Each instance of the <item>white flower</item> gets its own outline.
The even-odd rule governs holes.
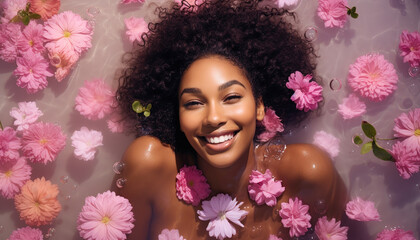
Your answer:
[[[101,132],[93,130],[90,130],[85,127],[82,127],[80,131],[75,131],[71,137],[72,141],[72,146],[75,147],[74,153],[77,158],[81,160],[88,161],[93,159],[96,152],[96,148],[99,146],[103,145],[102,143],[103,137]]]
[[[35,102],[19,102],[18,104],[19,108],[13,107],[9,113],[11,117],[15,118],[14,125],[17,126],[17,130],[20,131],[28,129],[29,125],[37,121],[38,118],[44,114],[37,108],[37,107]]]

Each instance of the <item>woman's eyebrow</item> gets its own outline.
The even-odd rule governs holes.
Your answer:
[[[180,98],[184,93],[186,93],[201,94],[203,92],[198,88],[185,88],[185,90],[184,88],[180,94]]]
[[[241,86],[246,89],[246,88],[242,83],[237,80],[231,80],[219,86],[218,90],[220,91],[225,89],[231,86],[236,84]]]

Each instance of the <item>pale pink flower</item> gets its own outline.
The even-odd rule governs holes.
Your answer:
[[[364,200],[358,197],[354,200],[352,200],[347,203],[346,208],[346,215],[351,219],[359,221],[380,221],[380,217],[379,214],[372,201]]]
[[[126,239],[126,234],[130,234],[131,230],[134,226],[134,221],[131,203],[126,198],[116,195],[115,192],[107,191],[96,196],[97,197],[91,196],[87,197],[78,218],[77,223],[78,224],[77,228],[81,237],[87,240],[98,240],[117,239],[121,240]]]
[[[56,81],[61,82],[70,72],[70,71],[79,58],[78,54],[74,52],[63,52],[65,51],[60,52],[53,50],[54,51],[50,51],[48,55],[52,66],[56,67],[55,75]]]
[[[142,3],[146,0],[121,0],[122,5],[123,4],[136,3]]]
[[[87,80],[84,84],[84,86],[79,89],[79,92],[75,100],[75,109],[80,112],[80,114],[86,117],[91,120],[101,119],[112,111],[112,107],[114,103],[114,93],[111,89],[103,80],[99,79],[95,79],[89,82]]]
[[[341,221],[337,221],[337,223],[335,218],[332,218],[329,222],[326,216],[323,217],[318,219],[318,220],[315,226],[315,232],[319,239],[320,240],[347,240],[347,235],[348,227],[340,227]]]
[[[16,16],[19,10],[23,10],[26,8],[27,0],[4,0],[2,3],[1,7],[3,10],[3,15],[5,15],[1,18],[1,22],[4,23],[8,23],[12,18]]]
[[[297,71],[291,74],[288,79],[288,82],[286,83],[286,87],[295,91],[291,98],[296,104],[297,109],[302,110],[306,112],[310,110],[315,110],[318,106],[318,102],[323,101],[322,94],[322,87],[315,82],[314,81],[310,82],[312,75],[308,75],[304,76],[301,72]]]
[[[276,3],[279,8],[290,7],[296,5],[298,2],[298,0],[275,0]]]
[[[254,169],[249,177],[248,191],[251,199],[253,200],[259,205],[265,204],[272,207],[277,204],[277,198],[283,193],[285,189],[282,185],[281,180],[275,180],[270,170],[268,168],[264,174]]]
[[[176,229],[168,230],[170,229],[164,229],[158,236],[158,240],[186,240],[178,233],[180,232]]]
[[[50,18],[55,15],[59,12],[60,4],[60,0],[28,0],[30,3],[30,11],[34,12],[40,15],[41,17],[44,21]]]
[[[404,138],[403,143],[410,149],[416,150],[420,155],[420,107],[412,110],[407,113],[402,113],[399,117],[394,120],[395,124],[393,129],[395,132],[394,137]]]
[[[276,236],[271,234],[268,239],[269,240],[282,240],[282,238]]]
[[[14,75],[18,77],[17,84],[20,88],[25,88],[28,93],[35,93],[40,90],[44,89],[48,84],[47,77],[53,76],[49,69],[49,64],[46,59],[42,57],[40,53],[33,53],[32,51],[28,51],[24,53],[23,52],[23,56],[16,59],[17,67],[13,73]]]
[[[0,128],[0,163],[4,163],[16,160],[20,157],[19,151],[22,145],[21,144],[21,140],[20,138],[16,136],[16,132],[13,128],[7,127],[3,129]]]
[[[325,151],[329,154],[331,158],[337,157],[340,151],[340,139],[332,135],[327,133],[324,131],[317,131],[314,135],[313,139],[313,144],[319,147]]]
[[[77,158],[81,160],[88,161],[92,160],[94,157],[96,152],[96,148],[103,145],[102,143],[103,137],[101,132],[100,131],[90,130],[86,127],[82,127],[80,131],[75,131],[71,137],[72,142],[72,146],[75,148],[74,153]]]
[[[65,147],[66,141],[66,136],[62,131],[60,126],[52,123],[37,122],[31,125],[27,130],[23,131],[22,141],[23,145],[23,154],[32,162],[40,162],[45,164],[48,162],[54,161],[59,152]]]
[[[118,111],[114,111],[111,115],[107,122],[108,129],[113,133],[120,133],[124,132],[125,128],[127,127],[125,122],[122,118],[120,114]]]
[[[33,228],[26,226],[28,227],[19,228],[13,231],[12,233],[7,240],[43,240],[43,235],[41,230],[37,228]]]
[[[392,147],[391,153],[396,161],[395,164],[400,175],[403,179],[408,179],[410,178],[412,174],[419,172],[420,164],[420,153],[408,147],[406,141],[402,142],[398,141]]]
[[[344,98],[342,104],[338,104],[338,112],[342,115],[343,119],[349,119],[354,118],[360,116],[366,112],[366,106],[356,95],[352,93],[346,98]]]
[[[32,168],[26,162],[25,158],[21,157],[16,160],[10,161],[11,162],[0,163],[0,191],[3,196],[8,199],[12,199],[16,194],[20,192],[20,188],[23,186],[26,181],[30,179],[31,173]]]
[[[274,137],[277,133],[278,132],[283,132],[284,128],[280,118],[275,114],[275,111],[270,108],[267,108],[263,119],[261,122],[265,129],[266,130],[257,136],[258,140],[265,142],[269,140]]]
[[[206,179],[203,175],[201,170],[197,169],[196,166],[183,166],[180,170],[176,177],[176,194],[179,199],[184,201],[189,204],[191,203],[193,206],[197,206],[201,200],[207,198],[211,191]]]
[[[43,52],[45,48],[44,47],[43,26],[42,24],[38,24],[34,21],[30,21],[30,23],[26,26],[22,32],[21,36],[18,40],[17,42],[17,46],[18,52],[22,54],[23,53],[27,51],[31,51],[35,53],[41,53]]]
[[[281,203],[281,209],[279,212],[279,214],[282,219],[281,221],[284,227],[290,228],[289,233],[290,237],[298,237],[304,235],[311,226],[310,221],[311,217],[308,213],[309,207],[310,206],[302,204],[302,201],[296,197],[294,200],[290,199],[288,203],[286,202]]]
[[[397,75],[393,65],[386,60],[383,55],[377,54],[369,54],[358,57],[354,64],[350,65],[348,80],[349,85],[355,92],[359,92],[364,97],[366,97],[373,101],[381,101],[397,89],[398,76]]]
[[[142,34],[148,31],[148,23],[142,18],[131,17],[124,20],[126,28],[127,29],[126,34],[131,42],[137,41],[139,42],[143,41],[141,39]]]
[[[347,0],[319,0],[318,5],[317,13],[320,18],[324,21],[324,26],[329,28],[338,27],[343,28],[347,20],[347,10],[346,6],[348,5]]]
[[[419,66],[420,64],[420,33],[416,31],[413,32],[403,31],[400,36],[400,42],[399,44],[400,54],[403,58],[404,63],[405,62],[409,62],[411,66]]]
[[[43,113],[37,108],[36,103],[31,101],[32,102],[19,102],[18,104],[18,108],[14,107],[13,107],[9,113],[11,117],[15,118],[14,125],[17,126],[17,130],[20,131],[28,129],[30,124],[31,124],[37,121],[39,117],[43,115]]]
[[[210,221],[206,229],[209,233],[209,237],[214,237],[218,239],[230,238],[234,235],[236,235],[236,230],[233,223],[241,227],[245,227],[240,221],[245,218],[248,212],[239,208],[243,203],[243,202],[238,203],[236,199],[232,199],[228,194],[223,194],[221,193],[211,198],[209,201],[202,201],[202,210],[197,211],[200,220],[205,221]]]
[[[382,232],[377,235],[376,240],[416,240],[411,231],[405,231],[399,228],[394,228],[396,229],[384,229]]]
[[[11,23],[2,23],[4,24],[0,24],[0,59],[1,59],[7,62],[13,62],[15,61],[17,56],[18,56],[17,46],[17,42],[20,37],[22,33],[21,31],[21,27],[19,24]]]

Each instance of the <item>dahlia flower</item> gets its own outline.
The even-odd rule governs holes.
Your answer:
[[[360,116],[366,112],[366,106],[356,95],[352,93],[346,98],[344,98],[342,104],[338,104],[338,112],[342,115],[343,119],[351,119]]]
[[[279,212],[279,214],[282,219],[281,221],[284,227],[290,228],[289,233],[290,237],[298,237],[304,235],[311,226],[310,221],[311,217],[308,213],[309,207],[310,206],[302,204],[302,201],[296,197],[294,200],[290,199],[288,203],[286,202],[281,203],[281,209]]]
[[[77,158],[81,160],[88,161],[93,159],[95,155],[96,151],[96,147],[104,145],[102,143],[103,137],[101,132],[100,131],[90,130],[86,127],[82,127],[80,131],[75,131],[72,136],[71,138],[72,142],[72,146],[75,148],[74,153]]]
[[[39,117],[43,115],[43,113],[37,108],[36,103],[31,101],[32,102],[19,102],[18,104],[18,108],[14,107],[13,107],[9,113],[11,117],[15,118],[14,125],[17,126],[17,130],[20,131],[28,129],[30,124],[31,124],[37,121]]]
[[[267,108],[263,119],[261,122],[265,129],[266,130],[257,136],[258,140],[265,142],[269,140],[274,137],[277,133],[278,132],[283,132],[284,128],[280,118],[275,114],[275,111],[270,108]]]
[[[335,218],[332,218],[329,222],[326,216],[323,217],[318,219],[318,220],[315,226],[315,232],[319,239],[320,240],[347,240],[347,235],[348,227],[340,227],[341,221],[336,222]]]
[[[316,109],[318,106],[318,102],[322,101],[322,87],[313,81],[309,82],[313,77],[310,75],[303,76],[301,72],[297,71],[291,74],[288,79],[288,82],[286,83],[286,87],[295,91],[291,98],[296,104],[297,109],[307,111]]]
[[[277,198],[283,193],[285,189],[282,185],[280,180],[275,180],[270,170],[268,168],[264,174],[254,169],[249,177],[248,191],[251,199],[255,201],[259,205],[266,204],[271,207],[275,206],[277,202]]]
[[[416,240],[411,231],[405,231],[399,228],[395,228],[397,229],[386,229],[377,235],[376,240]]]
[[[44,21],[50,18],[55,15],[59,12],[60,4],[60,0],[27,0],[30,4],[30,11],[39,14]]]
[[[89,240],[126,239],[126,234],[130,234],[133,227],[134,218],[133,217],[132,207],[128,200],[120,196],[118,196],[113,192],[107,191],[96,196],[97,197],[91,196],[87,197],[78,218],[77,223],[78,224],[77,228],[81,237],[84,239]]]
[[[0,163],[0,192],[2,196],[8,199],[11,199],[19,192],[21,187],[23,186],[26,181],[30,179],[31,173],[32,168],[27,163],[25,159],[22,157],[18,159],[10,162]]]
[[[350,65],[348,80],[350,86],[354,91],[358,92],[363,96],[368,98],[373,101],[381,101],[397,89],[398,76],[397,75],[393,65],[386,60],[383,55],[377,54],[367,54],[359,57],[354,64]]]
[[[168,230],[169,229],[164,229],[158,236],[158,240],[186,240],[178,233],[180,232],[176,229]]]
[[[338,27],[343,28],[347,20],[347,10],[346,6],[348,5],[347,0],[319,0],[318,5],[317,13],[320,18],[324,21],[324,26],[329,28]]]
[[[17,42],[20,37],[22,34],[21,30],[21,26],[19,24],[11,23],[2,23],[4,24],[0,24],[0,59],[1,59],[7,62],[13,62],[15,61],[17,56],[18,56],[17,46]]]
[[[13,161],[18,159],[20,155],[19,151],[21,147],[21,139],[16,136],[16,132],[13,128],[7,127],[3,129],[0,128],[0,163],[3,163]]]
[[[325,151],[329,154],[331,158],[337,157],[340,151],[339,146],[340,148],[340,139],[330,134],[329,134],[324,131],[317,131],[314,135],[313,139],[313,144],[316,145]]]
[[[176,177],[176,194],[179,199],[184,201],[189,204],[191,203],[193,206],[197,206],[201,200],[207,198],[211,191],[206,179],[203,175],[201,170],[197,169],[196,166],[183,166],[180,170]]]
[[[16,209],[17,209],[20,215],[20,219],[25,221],[26,224],[30,226],[39,226],[49,224],[55,219],[61,210],[61,206],[57,199],[57,196],[59,192],[57,185],[53,184],[49,181],[43,177],[33,180],[29,180],[22,186],[20,194],[16,195],[14,199]]]
[[[26,8],[27,0],[4,0],[1,4],[2,11],[4,16],[1,18],[1,22],[4,23],[8,23],[12,18],[16,16],[19,10],[23,10]]]
[[[19,228],[12,232],[13,233],[9,236],[8,240],[41,240],[43,239],[43,235],[41,230],[37,228],[25,227],[23,228]]]
[[[346,208],[346,215],[351,219],[359,221],[380,221],[380,217],[378,212],[374,205],[374,203],[370,201],[364,200],[358,197],[354,200],[352,200],[347,203]]]
[[[142,18],[131,17],[124,20],[126,28],[127,29],[126,34],[129,38],[130,41],[132,42],[136,41],[139,42],[143,41],[141,39],[142,34],[148,31],[148,23]]]
[[[54,51],[50,51],[48,55],[50,60],[51,65],[52,65],[57,68],[54,74],[54,75],[57,81],[60,82],[70,73],[70,71],[79,58],[78,54],[74,52],[69,52],[61,51],[61,52],[53,50]]]
[[[22,54],[23,53],[27,51],[31,51],[35,53],[42,53],[44,50],[43,26],[42,24],[38,24],[34,21],[30,21],[30,22],[24,29],[20,38],[18,39],[17,44],[17,48],[18,52]]]
[[[399,44],[400,54],[403,58],[404,63],[405,62],[409,62],[411,66],[419,66],[420,64],[420,33],[416,31],[413,32],[403,31],[400,36],[400,42]]]
[[[410,178],[412,174],[419,172],[420,164],[420,153],[408,147],[406,141],[402,142],[398,141],[392,147],[391,153],[396,161],[395,164],[400,175],[403,179],[408,179]]]
[[[416,150],[420,155],[420,107],[412,110],[407,113],[402,113],[399,117],[394,120],[395,124],[393,129],[395,132],[394,137],[405,138],[403,141],[406,146],[410,149]]]
[[[123,120],[120,114],[116,110],[114,113],[113,111],[110,117],[107,121],[107,125],[109,130],[113,133],[120,133],[124,132],[125,128],[126,128],[126,124]]]

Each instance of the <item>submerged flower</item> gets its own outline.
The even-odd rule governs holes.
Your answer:
[[[322,87],[314,81],[310,82],[313,76],[309,75],[304,76],[301,72],[297,71],[291,74],[288,79],[288,82],[286,83],[286,87],[295,91],[291,98],[296,104],[297,109],[302,110],[306,112],[310,110],[315,110],[318,106],[318,102],[322,101]]]
[[[1,59],[7,62],[13,62],[15,61],[17,56],[18,56],[17,45],[18,40],[20,37],[22,33],[21,32],[21,27],[19,24],[11,23],[2,23],[4,24],[0,24],[0,59]]]
[[[89,130],[88,128],[84,127],[82,127],[80,131],[75,131],[72,136],[71,138],[72,142],[72,146],[75,148],[74,153],[77,158],[81,160],[88,161],[93,159],[95,155],[96,151],[96,147],[104,145],[102,143],[103,137],[101,132],[93,130]]]
[[[198,210],[199,219],[203,221],[210,221],[206,229],[209,233],[209,237],[214,237],[218,239],[230,238],[234,235],[236,235],[236,230],[233,223],[241,227],[245,227],[240,221],[245,218],[248,212],[239,208],[243,203],[243,202],[238,203],[236,199],[232,199],[229,195],[221,193],[211,198],[212,199],[208,201],[203,201],[202,206],[203,210]]]
[[[344,98],[342,104],[338,104],[338,112],[342,115],[343,119],[349,119],[360,116],[366,112],[366,106],[356,95],[352,93],[346,98]]]
[[[15,160],[16,160],[20,157],[19,151],[21,147],[21,139],[16,136],[16,132],[13,128],[7,127],[3,129],[0,128],[0,163],[7,162]]]
[[[410,149],[416,150],[420,155],[420,107],[412,110],[407,113],[402,113],[399,117],[394,120],[395,124],[393,129],[395,132],[394,137],[405,138],[403,141],[407,146]]]
[[[22,150],[24,155],[32,162],[40,162],[45,164],[48,162],[54,161],[58,153],[65,147],[66,141],[66,136],[62,131],[60,126],[55,124],[51,123],[38,122],[30,125],[29,129],[25,130],[22,137],[23,146]]]
[[[364,97],[366,97],[373,101],[381,101],[397,89],[398,76],[397,75],[393,65],[386,60],[383,55],[377,54],[369,54],[358,57],[354,64],[350,65],[348,80],[349,84],[353,90],[360,93]]]
[[[32,228],[27,226],[28,227],[19,228],[12,232],[13,233],[9,236],[8,240],[41,240],[43,239],[43,235],[41,230],[36,228]]]
[[[133,227],[134,218],[133,217],[132,207],[128,200],[120,196],[118,196],[113,192],[107,191],[96,196],[97,197],[91,196],[87,197],[77,220],[77,228],[81,237],[84,239],[89,240],[126,239],[126,234],[130,234]]]
[[[395,164],[400,175],[403,179],[408,179],[410,178],[412,174],[419,172],[420,164],[420,153],[412,149],[408,146],[407,147],[407,143],[398,141],[392,147],[391,153],[396,161]]]
[[[23,53],[27,51],[31,51],[35,53],[42,53],[44,50],[43,26],[42,24],[38,24],[34,21],[30,21],[30,22],[24,29],[20,38],[18,39],[17,44],[18,52]]]
[[[176,229],[168,230],[169,229],[165,229],[159,234],[158,239],[159,240],[186,240],[178,233],[180,232]]]
[[[278,132],[283,132],[284,128],[280,118],[275,114],[275,111],[270,108],[267,108],[263,119],[261,122],[265,129],[265,131],[260,134],[259,134],[257,138],[261,141],[265,142],[269,140],[274,137],[277,133]]]
[[[411,231],[405,231],[399,228],[395,228],[397,229],[386,229],[377,235],[376,240],[416,240]]]
[[[11,110],[9,114],[15,119],[14,124],[16,127],[17,125],[17,130],[20,131],[28,129],[30,124],[31,124],[37,121],[39,117],[43,115],[43,113],[37,108],[36,103],[31,101],[32,102],[19,102],[18,104],[18,108],[14,107]]]
[[[337,157],[340,151],[339,146],[340,148],[340,139],[332,135],[327,133],[324,131],[317,131],[314,135],[313,140],[314,138],[313,143],[328,153],[329,153],[330,157],[332,158]]]
[[[370,201],[364,200],[358,197],[354,200],[352,200],[347,203],[346,208],[346,215],[351,219],[359,221],[380,221],[380,217],[378,212],[374,205],[374,203]]]
[[[79,55],[77,53],[73,52],[58,51],[52,50],[54,51],[50,51],[48,55],[50,60],[51,65],[52,65],[57,68],[54,74],[54,75],[57,81],[60,82],[68,75],[73,66],[77,61],[79,59]]]
[[[286,202],[281,203],[281,209],[279,212],[279,214],[282,219],[281,221],[284,227],[290,228],[289,233],[290,237],[298,237],[304,235],[311,226],[310,221],[311,217],[308,213],[309,207],[310,206],[302,204],[302,201],[296,197],[294,200],[290,199],[288,203]]]
[[[297,4],[298,2],[298,0],[277,0],[275,1],[278,7],[280,8],[293,6]]]
[[[347,0],[319,0],[318,5],[317,13],[320,18],[324,21],[324,26],[330,28],[334,27],[338,27],[343,28],[347,20]]]
[[[194,206],[197,206],[201,200],[207,198],[211,191],[206,179],[203,175],[201,171],[196,168],[196,166],[183,166],[180,170],[176,177],[176,194],[179,199],[185,201],[186,203],[190,203]]]
[[[400,42],[399,44],[400,54],[403,58],[404,63],[405,62],[409,62],[411,66],[419,66],[420,64],[420,33],[416,31],[413,32],[403,31],[400,36]]]
[[[255,201],[259,205],[266,204],[271,207],[275,206],[277,202],[277,198],[283,193],[285,189],[282,185],[280,180],[275,180],[270,170],[268,168],[263,175],[261,172],[253,170],[249,178],[248,191],[251,199]]]
[[[61,206],[57,199],[57,196],[59,192],[57,185],[53,184],[49,181],[48,181],[43,177],[28,181],[22,186],[20,194],[16,195],[14,199],[16,209],[17,209],[20,214],[20,219],[25,221],[26,224],[32,226],[39,226],[49,224],[55,219],[61,210]]]
[[[124,20],[126,28],[127,29],[126,34],[131,42],[137,41],[140,42],[142,41],[142,34],[148,31],[148,23],[142,18],[131,17]]]
[[[8,23],[12,18],[16,16],[19,10],[23,10],[26,8],[27,0],[3,0],[0,7],[2,8],[3,15],[4,15],[1,20],[2,23]]]
[[[319,239],[320,240],[347,240],[347,235],[348,227],[340,227],[341,221],[336,222],[335,218],[332,218],[329,222],[326,216],[323,217],[318,219],[318,220],[315,226],[315,232]]]
[[[30,179],[31,173],[32,168],[26,162],[25,158],[22,157],[18,159],[10,162],[0,163],[0,192],[5,198],[10,199],[14,197],[19,192],[21,187],[23,186],[26,181]]]
[[[120,133],[124,132],[124,131],[127,126],[125,120],[124,121],[121,115],[118,111],[114,111],[111,115],[107,122],[108,129],[113,133]]]
[[[30,11],[39,14],[44,21],[50,18],[55,15],[59,12],[60,4],[60,0],[28,0],[30,4]]]

